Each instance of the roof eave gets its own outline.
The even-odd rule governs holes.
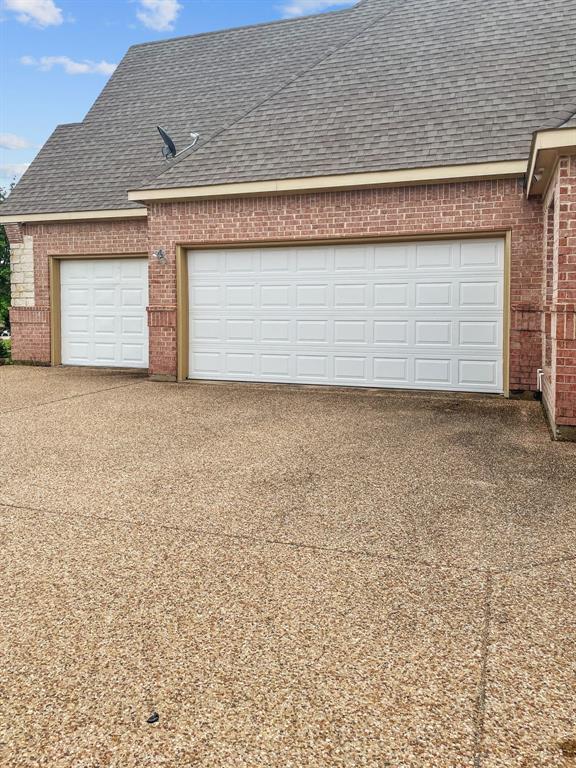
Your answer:
[[[302,177],[172,188],[156,188],[129,190],[128,200],[141,203],[154,202],[169,202],[195,199],[268,195],[325,191],[332,191],[390,186],[404,186],[456,182],[462,181],[519,177],[525,175],[527,167],[526,160],[513,160],[444,166],[400,169],[396,170],[323,176]]]
[[[0,215],[0,224],[29,223],[56,222],[83,221],[119,219],[126,219],[138,217],[147,217],[147,212],[146,208],[129,208],[125,209],[112,209],[79,211],[59,212],[51,212],[27,214],[10,214]]]
[[[527,187],[526,192],[527,196],[545,195],[553,175],[558,159],[563,155],[576,154],[576,127],[563,127],[538,131],[533,134],[531,149],[528,164]]]

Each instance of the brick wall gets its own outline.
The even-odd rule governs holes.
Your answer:
[[[17,224],[8,224],[4,225],[7,237],[11,245],[19,244],[23,243],[23,233],[21,225]]]
[[[545,306],[545,315],[550,318],[543,326],[544,349],[550,348],[550,359],[544,359],[543,364],[546,380],[544,388],[545,405],[554,429],[560,437],[567,427],[576,429],[576,156],[560,158],[555,175],[551,183],[545,214],[545,224],[547,246],[545,250],[545,263],[548,280],[547,300]]]
[[[541,201],[526,200],[521,180],[510,179],[394,188],[153,204],[149,209],[148,224],[142,219],[110,222],[24,225],[23,233],[34,237],[36,311],[46,313],[40,323],[26,321],[23,315],[12,317],[18,320],[14,345],[16,358],[49,362],[48,303],[48,255],[150,252],[162,247],[169,256],[165,265],[151,258],[149,266],[150,286],[149,318],[150,334],[150,373],[160,375],[176,375],[176,286],[175,263],[176,246],[183,243],[194,245],[242,242],[290,241],[373,236],[409,236],[425,234],[450,234],[512,230],[511,319],[511,388],[516,389],[534,389],[542,355],[541,309],[544,266],[542,255],[543,226]],[[31,327],[43,324],[43,331]]]
[[[232,199],[208,200],[154,204],[149,207],[149,238],[151,248],[163,247],[168,255],[168,264],[151,264],[151,300],[160,308],[173,309],[176,304],[175,271],[176,244],[202,245],[235,242],[291,241],[336,238],[482,232],[512,229],[511,306],[511,389],[534,390],[536,385],[536,370],[541,366],[541,319],[543,268],[542,255],[542,206],[540,201],[526,200],[522,180],[511,179],[408,187]],[[154,349],[154,372],[175,374],[176,344],[175,327],[162,326],[162,333],[151,328],[151,343]]]
[[[31,237],[33,242],[34,286],[35,304],[29,307],[14,307],[10,314],[12,333],[12,352],[14,360],[50,364],[49,255],[83,255],[109,253],[114,254],[148,252],[146,219],[128,220],[63,223],[8,225],[6,229],[11,245],[22,243]]]

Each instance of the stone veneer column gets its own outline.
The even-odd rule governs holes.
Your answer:
[[[13,308],[33,307],[35,303],[33,237],[29,235],[25,235],[21,237],[21,242],[11,240],[10,254],[11,270],[11,293],[12,297],[11,302]]]

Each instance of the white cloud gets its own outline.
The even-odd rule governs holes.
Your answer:
[[[352,5],[358,0],[292,0],[283,4],[280,9],[284,18],[289,18],[312,14],[333,8]]]
[[[63,19],[62,10],[54,4],[54,0],[4,0],[4,8],[17,14],[17,19],[23,23],[32,23],[44,27],[63,24]]]
[[[159,31],[168,31],[173,29],[175,20],[183,6],[176,0],[139,0],[141,6],[141,10],[137,11],[137,18],[148,28]]]
[[[26,138],[10,133],[0,133],[0,148],[10,150],[17,150],[29,148],[31,144]]]
[[[99,62],[95,62],[90,60],[76,61],[66,56],[44,56],[39,59],[29,56],[22,56],[20,62],[27,66],[33,66],[42,71],[48,71],[58,66],[62,67],[66,74],[74,75],[83,74],[100,74],[109,75],[113,73],[117,65],[103,60]]]
[[[0,176],[8,179],[19,178],[26,171],[30,164],[28,161],[23,163],[16,163],[0,165]]]

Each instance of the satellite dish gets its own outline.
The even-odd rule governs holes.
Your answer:
[[[173,141],[167,132],[161,127],[157,125],[157,129],[164,142],[164,146],[162,149],[162,153],[165,159],[167,160],[176,156],[176,147]]]
[[[192,141],[189,145],[179,152],[176,151],[176,145],[167,132],[161,127],[157,125],[157,129],[164,142],[164,146],[162,149],[162,153],[165,159],[168,160],[176,157],[187,151],[189,149],[195,146],[195,145],[199,139],[199,133],[193,132],[190,134]]]

